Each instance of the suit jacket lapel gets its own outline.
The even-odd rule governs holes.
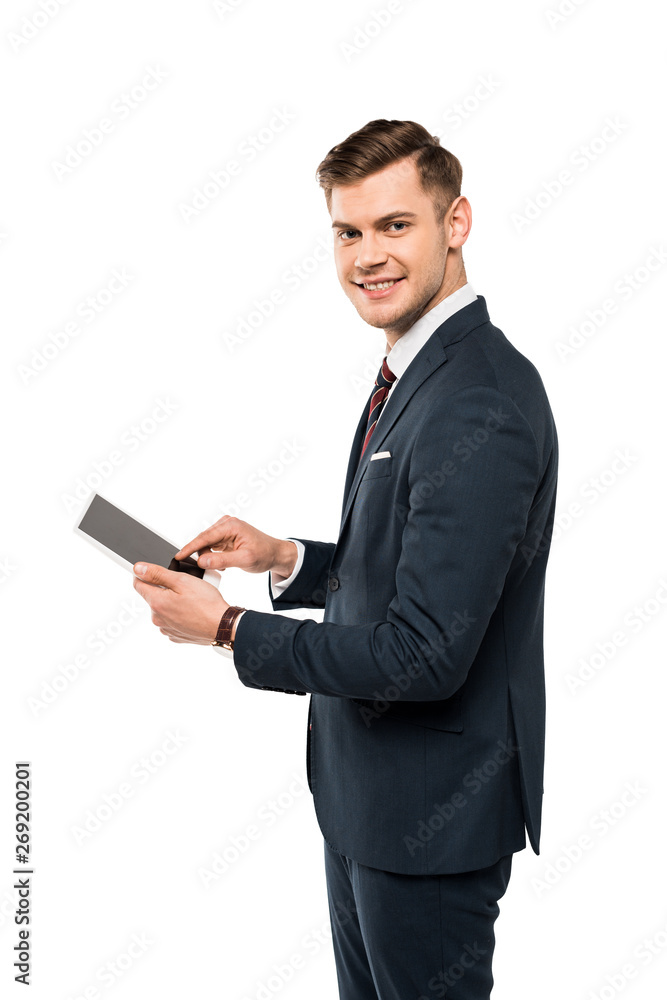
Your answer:
[[[428,376],[438,367],[446,361],[446,353],[439,338],[432,336],[409,365],[404,374],[396,383],[385,403],[379,420],[363,456],[357,466],[357,461],[365,435],[370,397],[357,427],[348,467],[340,531],[342,533],[361,479],[373,453],[380,450],[383,442],[411,397]]]
[[[349,458],[344,490],[343,505],[343,518],[346,507],[347,501],[355,476],[359,462],[359,457],[366,431],[370,402],[376,387],[373,387],[367,400],[356,429]]]
[[[359,483],[370,460],[371,454],[378,451],[408,402],[427,377],[447,360],[445,346],[458,339],[489,320],[485,299],[479,295],[476,301],[459,310],[438,327],[416,355],[390,393],[362,459],[357,462],[365,434],[372,390],[359,421],[355,434],[347,470],[340,530],[341,535],[351,510]]]

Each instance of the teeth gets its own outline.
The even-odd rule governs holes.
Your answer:
[[[394,285],[398,279],[394,279],[396,280],[387,281],[383,283],[379,284],[364,283],[364,287],[368,290],[385,289],[390,287]]]

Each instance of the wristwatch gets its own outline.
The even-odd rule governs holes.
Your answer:
[[[211,643],[212,646],[220,646],[228,650],[232,651],[234,647],[234,643],[231,637],[234,624],[239,614],[248,609],[238,606],[229,606],[223,614],[218,627],[216,637]]]

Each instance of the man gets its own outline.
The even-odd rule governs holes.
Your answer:
[[[332,218],[338,279],[362,318],[386,336],[386,356],[352,442],[338,542],[273,538],[235,517],[225,517],[181,549],[180,558],[197,551],[200,565],[217,569],[235,565],[253,573],[270,571],[269,592],[274,609],[325,608],[323,623],[231,607],[214,587],[192,577],[138,563],[135,587],[151,605],[154,623],[175,642],[224,643],[243,684],[260,689],[311,695],[308,719],[308,780],[324,842],[328,896],[341,1000],[485,1000],[491,991],[495,917],[509,878],[512,854],[524,848],[526,827],[534,851],[539,852],[544,742],[543,607],[545,572],[554,514],[558,456],[556,430],[543,384],[534,366],[491,324],[485,301],[468,285],[461,251],[471,228],[471,205],[460,193],[461,163],[415,122],[378,120],[369,123],[330,151],[317,170]]]

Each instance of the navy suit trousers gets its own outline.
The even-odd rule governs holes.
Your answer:
[[[494,923],[499,911],[498,901],[506,891],[511,871],[512,854],[503,857],[487,868],[455,874],[425,875],[400,874],[362,865],[335,850],[324,840],[326,880],[340,1000],[488,1000],[493,983],[491,967],[495,942]]]

